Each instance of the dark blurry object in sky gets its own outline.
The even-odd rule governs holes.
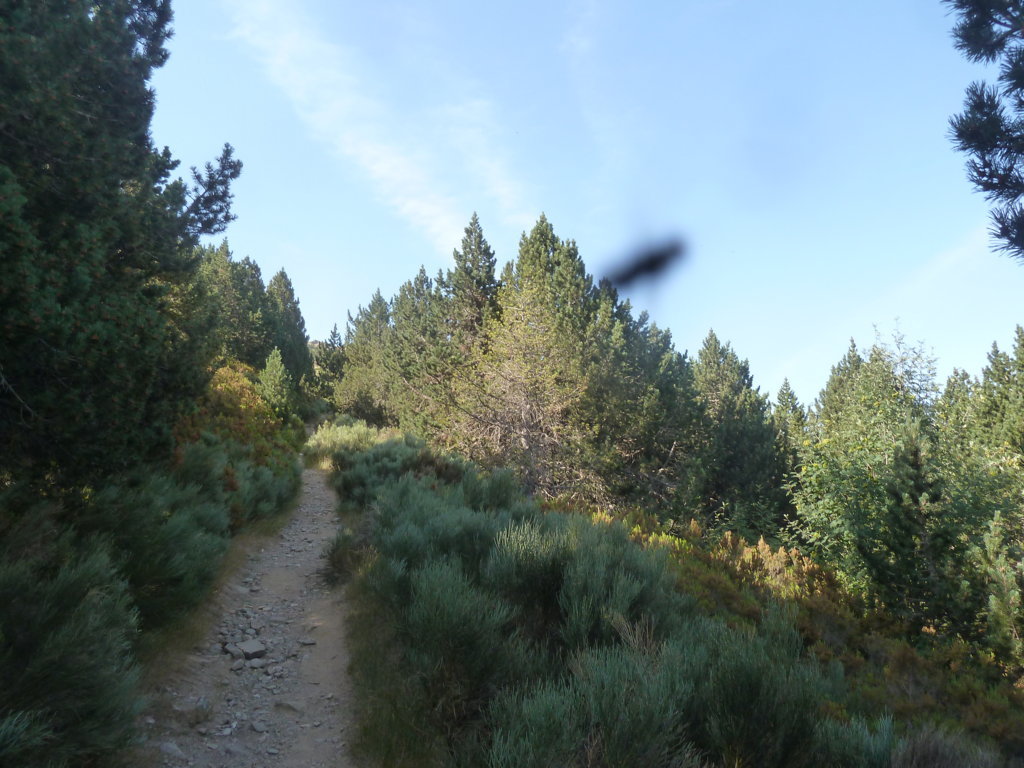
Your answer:
[[[619,266],[608,274],[608,279],[617,287],[621,288],[631,285],[635,282],[656,276],[664,272],[676,262],[682,258],[685,253],[685,246],[681,238],[671,238],[659,243],[645,246],[638,249],[621,262]]]

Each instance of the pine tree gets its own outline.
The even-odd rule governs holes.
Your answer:
[[[583,396],[586,385],[583,362],[587,355],[584,333],[591,284],[573,243],[560,241],[543,215],[529,234],[522,237],[517,261],[507,267],[498,296],[500,315],[487,324],[487,349],[478,351],[474,378],[461,379],[457,396],[464,406],[459,412],[457,430],[470,454],[521,468],[528,489],[549,497],[563,493],[584,495],[599,484],[588,469],[575,459],[583,449],[583,434],[572,416]],[[577,276],[577,285],[571,285],[571,276]],[[587,298],[570,302],[571,297]]]
[[[987,521],[1010,499],[1009,475],[984,451],[976,451],[970,438],[973,406],[966,401],[972,391],[962,375],[952,377],[941,399],[933,400],[934,367],[920,352],[875,345],[856,366],[838,365],[825,391],[844,396],[819,398],[819,405],[831,408],[827,419],[816,413],[809,443],[801,452],[801,466],[795,496],[797,515],[791,527],[802,545],[835,568],[844,582],[890,608],[905,620],[912,634],[928,625],[941,632],[971,634],[981,610],[981,576],[970,566],[970,553]]]
[[[988,596],[985,613],[986,633],[989,646],[997,651],[1002,659],[1012,659],[1019,666],[1024,660],[1024,611],[1022,611],[1021,586],[1024,582],[1024,561],[1021,556],[1020,546],[1007,542],[1007,526],[1001,515],[997,512],[975,553],[988,583]]]
[[[240,261],[231,263],[229,272],[231,304],[225,317],[226,329],[226,354],[254,367],[259,367],[274,347],[273,312],[262,277],[261,270],[257,263],[247,256]]]
[[[293,286],[285,271],[282,269],[271,278],[266,288],[267,302],[269,310],[269,322],[273,344],[280,350],[283,361],[295,383],[312,375],[312,358],[308,348],[309,341],[298,300],[295,296]]]
[[[950,500],[944,490],[944,479],[931,454],[933,450],[922,421],[914,420],[904,425],[886,473],[884,502],[877,517],[858,517],[855,544],[877,593],[884,604],[910,624],[912,634],[927,624],[943,627],[957,610],[954,598],[961,576],[966,549],[956,547],[960,521],[950,507]]]
[[[382,361],[394,385],[390,408],[404,429],[424,435],[441,433],[451,401],[451,385],[458,354],[446,326],[443,299],[439,288],[422,267],[415,279],[404,283],[391,303],[392,328]]]
[[[813,415],[815,423],[826,424],[839,416],[850,404],[851,391],[855,380],[864,361],[853,339],[851,339],[849,348],[844,356],[831,370],[831,374],[824,389],[819,396]]]
[[[199,264],[196,280],[209,299],[216,322],[211,331],[220,361],[238,360],[254,368],[261,367],[283,333],[278,330],[278,309],[263,283],[261,270],[257,263],[248,257],[236,262],[226,240],[218,246],[199,249]],[[292,310],[298,314],[297,300]],[[300,312],[297,317],[304,331]]]
[[[775,403],[771,410],[771,418],[776,431],[776,442],[783,478],[789,478],[797,471],[799,464],[799,457],[808,428],[806,411],[797,398],[787,378],[780,387]]]
[[[923,418],[926,412],[897,374],[893,353],[880,346],[874,346],[865,360],[852,343],[845,356],[832,370],[832,375],[819,398],[811,420],[813,427],[808,445],[801,451],[799,481],[795,494],[797,516],[791,525],[799,543],[836,568],[841,578],[863,590],[871,590],[871,580],[855,543],[864,531],[882,529],[878,518],[888,503],[885,487],[891,469],[894,446],[898,444],[906,424]]]
[[[586,460],[612,497],[669,510],[675,505],[683,479],[690,474],[700,422],[690,362],[673,348],[670,334],[649,323],[646,313],[634,319],[628,302],[620,302],[615,288],[605,280],[597,288],[596,309],[588,326],[586,348],[592,352],[583,365],[587,387],[574,416],[587,438]]]
[[[286,419],[294,412],[296,401],[296,389],[294,381],[284,363],[280,350],[274,348],[268,356],[264,368],[259,372],[256,388],[257,392],[279,417]]]
[[[392,409],[391,393],[393,383],[384,363],[393,330],[391,321],[389,304],[377,290],[366,308],[360,306],[355,317],[349,315],[344,347],[346,360],[345,374],[334,391],[333,400],[336,407],[340,410],[379,426],[391,424],[395,418]]]
[[[784,499],[776,450],[776,435],[768,415],[768,401],[754,386],[748,363],[737,356],[728,343],[723,345],[712,330],[706,338],[694,365],[694,381],[698,399],[705,411],[705,445],[702,456],[704,472],[694,503],[702,517],[711,524],[737,530],[748,536],[774,536],[782,522]]]
[[[475,212],[465,230],[460,249],[453,252],[454,268],[449,270],[441,287],[447,298],[451,339],[456,352],[466,359],[479,341],[485,320],[495,313],[498,284],[495,274],[495,256],[483,233],[477,214]]]
[[[344,375],[345,361],[345,354],[343,341],[336,323],[326,341],[313,343],[311,349],[314,365],[314,377],[317,395],[326,399],[331,396]]]
[[[6,7],[0,27],[0,230],[0,366],[0,476],[42,479],[67,484],[168,451],[171,424],[202,385],[202,376],[189,369],[190,356],[175,357],[189,329],[176,325],[175,290],[186,283],[192,270],[191,250],[199,234],[219,232],[230,219],[230,184],[242,167],[227,146],[217,165],[193,174],[192,184],[168,180],[176,165],[168,150],[156,151],[148,134],[154,99],[148,84],[152,72],[164,63],[171,11],[166,0],[106,0],[86,4],[24,3]]]
[[[998,89],[977,81],[967,88],[964,112],[950,120],[955,146],[970,157],[967,165],[968,177],[975,187],[994,203],[992,235],[1000,241],[998,247],[1017,258],[1024,258],[1024,208],[1021,204],[1024,189],[1024,54],[1021,31],[1024,26],[1024,7],[1014,0],[944,0],[960,16],[953,33],[957,48],[972,62],[1002,62]]]

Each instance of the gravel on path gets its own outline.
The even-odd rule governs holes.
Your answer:
[[[140,721],[141,743],[129,755],[129,766],[174,768],[348,768],[355,765],[347,749],[353,722],[347,651],[345,647],[343,590],[327,585],[322,575],[324,547],[336,534],[335,498],[324,472],[306,468],[298,507],[279,535],[251,551],[245,564],[223,582],[210,601],[216,615],[204,638],[182,658],[154,659],[157,680]]]

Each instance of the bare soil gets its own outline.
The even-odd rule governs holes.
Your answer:
[[[199,611],[185,637],[163,643],[146,662],[148,705],[140,718],[140,744],[127,757],[129,766],[180,768],[348,768],[355,765],[348,751],[349,735],[354,723],[343,622],[346,610],[343,590],[325,582],[323,552],[338,528],[334,495],[322,470],[305,469],[299,504],[287,524],[271,537],[250,537],[234,544],[226,570],[207,604]]]

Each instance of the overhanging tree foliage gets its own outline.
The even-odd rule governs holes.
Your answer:
[[[0,245],[0,478],[49,477],[65,482],[124,465],[167,449],[170,428],[183,403],[195,398],[205,382],[177,352],[190,333],[176,326],[175,293],[193,269],[191,250],[200,234],[219,232],[230,219],[230,184],[242,168],[227,146],[216,165],[194,174],[192,184],[169,180],[176,163],[167,151],[154,148],[149,133],[154,97],[147,83],[154,69],[164,64],[171,13],[168,0],[104,0],[92,3],[0,2]]]
[[[1019,259],[1024,259],[1024,206],[1021,201],[1024,196],[1024,5],[1018,0],[944,0],[960,16],[953,33],[957,48],[972,62],[1000,63],[999,86],[994,87],[981,82],[972,83],[967,89],[964,112],[951,119],[952,134],[956,148],[970,157],[967,166],[969,180],[992,202],[993,236],[999,240],[999,248]]]

